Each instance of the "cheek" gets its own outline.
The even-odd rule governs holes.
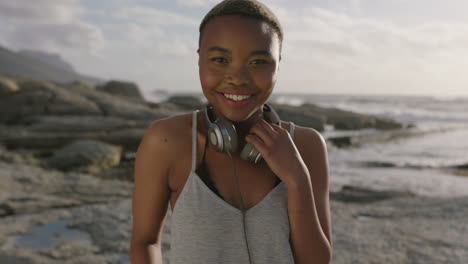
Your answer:
[[[278,71],[272,70],[266,70],[264,71],[258,72],[254,75],[255,77],[255,82],[257,85],[257,86],[266,88],[274,86],[276,82],[277,72]]]
[[[206,67],[200,67],[199,72],[200,79],[201,83],[203,89],[209,89],[217,87],[222,81],[223,79],[224,74],[218,71],[215,71]]]

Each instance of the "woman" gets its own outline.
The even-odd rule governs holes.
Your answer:
[[[135,165],[135,182],[133,198],[133,226],[131,246],[131,263],[150,263],[148,247],[151,243],[157,246],[156,263],[161,263],[160,234],[163,223],[172,227],[169,239],[170,249],[161,253],[171,264],[190,263],[329,263],[332,255],[328,181],[328,166],[325,142],[317,131],[287,122],[274,123],[265,121],[265,104],[272,92],[276,82],[281,54],[283,31],[276,17],[267,7],[257,1],[249,0],[228,0],[220,3],[207,14],[200,25],[199,54],[199,73],[202,90],[210,106],[206,109],[153,122],[145,134],[138,149]],[[238,147],[227,151],[220,149],[211,126],[219,123],[233,127]],[[241,158],[241,153],[248,142],[260,152],[262,159],[256,164]],[[170,223],[164,221],[166,213],[172,214]]]

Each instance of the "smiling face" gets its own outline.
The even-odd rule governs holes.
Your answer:
[[[232,121],[238,122],[246,120],[260,110],[271,94],[276,81],[280,57],[280,45],[277,33],[269,24],[261,20],[233,15],[216,17],[207,23],[202,33],[199,54],[199,74],[203,92],[208,101],[214,108],[217,115],[221,115]]]

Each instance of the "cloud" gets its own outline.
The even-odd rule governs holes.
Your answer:
[[[34,0],[34,3],[27,1],[22,1],[0,0],[0,16],[17,21],[22,21],[40,23],[66,23],[71,21],[77,14],[81,12],[81,8],[76,0],[63,0],[59,1],[53,0]]]
[[[65,50],[71,50],[89,54],[95,52],[103,45],[104,39],[102,32],[98,27],[84,21],[81,16],[84,14],[84,10],[76,0],[64,0],[60,1],[50,0],[35,0],[33,5],[27,1],[18,1],[0,0],[0,15],[6,17],[6,23],[0,24],[0,42],[15,50],[20,49],[29,49],[61,53]]]
[[[114,37],[112,41],[108,41],[107,48],[115,50],[118,49],[125,52],[124,53],[146,54],[146,56],[142,56],[142,60],[146,60],[150,57],[171,56],[184,56],[193,50],[196,50],[196,43],[194,38],[193,41],[188,37],[181,34],[176,34],[172,32],[166,32],[160,27],[146,27],[148,26],[138,24],[138,20],[134,23],[116,26],[114,25],[105,27],[105,30]],[[128,43],[132,43],[132,45],[128,45]]]
[[[16,49],[30,49],[47,51],[52,52],[60,52],[64,50],[80,50],[92,53],[94,52],[102,46],[104,40],[101,31],[92,25],[81,22],[73,22],[75,23],[61,24],[19,24],[6,36],[8,44]]]
[[[117,11],[114,18],[120,19],[124,19],[132,21],[137,21],[140,23],[151,25],[179,25],[194,26],[198,26],[199,21],[190,17],[182,15],[166,10],[160,10],[153,8],[144,7],[138,6],[123,8]]]
[[[189,45],[185,42],[181,40],[177,39],[159,43],[157,47],[160,54],[167,55],[183,56],[188,55],[191,51],[195,52],[193,48],[190,47],[194,45]]]
[[[405,27],[387,22],[361,18],[356,18],[322,9],[316,8],[305,9],[302,14],[290,14],[295,17],[286,22],[286,40],[297,55],[297,49],[311,53],[318,53],[326,55],[372,57],[384,57],[388,58],[392,55],[399,59],[403,58],[407,60],[429,56],[441,53],[452,52],[459,54],[461,48],[468,46],[468,24],[461,24],[434,22]],[[468,53],[465,49],[464,54]]]
[[[282,59],[278,85],[285,91],[304,91],[317,92],[331,90],[338,92],[382,92],[386,91],[424,93],[437,91],[438,87],[463,87],[466,91],[468,59],[468,24],[436,21],[419,21],[409,24],[395,18],[387,19],[373,14],[365,16],[376,4],[369,9],[370,0],[352,0],[308,1],[264,0],[266,4],[276,13],[285,31]],[[216,4],[220,0],[179,0],[175,1],[159,0],[107,0],[103,1],[55,0],[35,0],[34,4],[23,1],[0,0],[0,43],[15,49],[25,48],[59,52],[76,65],[77,69],[105,77],[128,78],[144,84],[147,89],[162,87],[175,87],[187,90],[198,86],[196,49],[199,20],[208,7]],[[386,2],[381,0],[382,8]]]
[[[128,43],[133,43],[138,45],[142,44],[146,44],[149,46],[154,45],[154,43],[162,40],[166,35],[166,34],[160,27],[156,26],[149,27],[134,22],[127,24],[109,27],[105,28],[108,30],[112,30],[114,37],[119,39],[123,42]]]
[[[177,3],[182,6],[189,7],[194,7],[207,6],[214,5],[220,2],[219,0],[177,0]]]
[[[130,42],[133,44],[129,47],[154,56],[186,56],[191,50],[195,50],[195,40],[194,35],[198,26],[199,21],[187,16],[169,11],[139,6],[132,6],[119,9],[115,12],[114,19],[120,22],[105,29],[114,37],[113,45],[120,45],[122,48]],[[185,34],[185,32],[191,32],[194,34]]]
[[[307,83],[320,87],[322,92],[325,88],[345,92],[359,91],[372,93],[376,90],[384,90],[405,93],[440,93],[443,89],[460,90],[468,81],[462,71],[468,67],[468,24],[432,21],[411,25],[403,25],[380,20],[351,16],[329,10],[314,7],[301,9],[278,14],[285,29],[282,69],[279,86],[303,89]]]

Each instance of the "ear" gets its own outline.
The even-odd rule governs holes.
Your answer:
[[[200,49],[197,49],[198,59],[198,66],[200,66]]]

